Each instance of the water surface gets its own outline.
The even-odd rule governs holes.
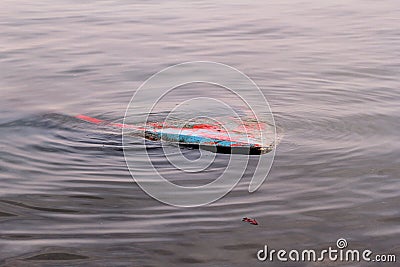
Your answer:
[[[255,254],[265,243],[274,248],[321,249],[334,245],[339,237],[347,238],[350,247],[400,255],[399,173],[400,87],[400,7],[397,1],[278,1],[254,3],[235,1],[223,4],[212,1],[99,1],[6,1],[0,3],[0,159],[0,264],[26,266],[238,266],[266,266],[257,261]],[[231,65],[249,75],[259,86],[269,101],[277,123],[286,134],[278,147],[274,164],[266,182],[253,195],[247,192],[250,175],[246,175],[235,189],[223,199],[204,207],[185,209],[164,205],[146,195],[132,180],[123,157],[120,131],[104,129],[78,121],[71,116],[81,113],[114,121],[121,121],[132,94],[151,75],[170,65],[193,60],[216,61]],[[219,155],[208,177],[213,178],[227,162],[227,156]],[[175,175],[176,183],[200,183],[191,176]],[[245,216],[258,218],[259,227],[240,222]],[[153,154],[162,154],[161,144],[153,143]],[[196,92],[201,96],[211,95],[211,89]],[[188,157],[196,156],[196,151],[184,150]],[[313,266],[318,264],[302,263],[296,266]],[[171,177],[178,171],[167,169]]]

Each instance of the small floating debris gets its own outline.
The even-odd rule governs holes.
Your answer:
[[[242,221],[247,222],[253,225],[258,225],[258,223],[255,219],[244,217],[242,220]]]

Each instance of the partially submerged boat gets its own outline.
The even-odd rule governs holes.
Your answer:
[[[254,123],[240,126],[229,131],[218,125],[214,125],[205,123],[192,123],[181,126],[169,125],[165,123],[155,122],[147,123],[143,126],[139,126],[127,124],[114,123],[84,115],[76,115],[75,117],[84,121],[96,124],[119,128],[130,129],[135,133],[149,140],[161,141],[165,141],[187,147],[198,148],[217,153],[258,155],[270,152],[273,148],[274,144],[263,145],[259,136],[262,130],[266,126],[259,123]]]

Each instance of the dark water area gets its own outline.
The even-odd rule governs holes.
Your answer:
[[[258,262],[256,254],[265,244],[274,249],[323,249],[335,245],[338,238],[345,238],[352,249],[370,249],[375,253],[400,255],[400,144],[399,140],[400,120],[400,6],[398,1],[278,1],[253,3],[235,1],[223,4],[212,1],[66,1],[6,1],[0,3],[0,265],[9,266],[358,266],[377,266],[372,263],[318,262],[278,263]],[[121,129],[111,129],[83,122],[72,117],[80,113],[121,123],[132,94],[151,75],[173,64],[197,60],[215,61],[230,65],[242,71],[256,82],[269,102],[278,127],[284,134],[277,148],[274,162],[267,179],[257,191],[249,194],[248,187],[251,177],[246,174],[232,192],[212,204],[195,208],[179,208],[163,204],[147,195],[133,180],[125,162],[121,140]],[[208,171],[207,178],[213,179],[229,159],[229,155],[218,155],[215,159],[216,168]],[[189,175],[185,176],[168,168],[168,174],[182,184],[201,183]],[[256,218],[260,225],[254,226],[240,221],[245,216]],[[162,154],[161,143],[153,142],[152,155]],[[198,151],[182,149],[188,158],[197,156]],[[199,96],[211,95],[211,90],[198,89]],[[397,266],[394,262],[381,266]]]

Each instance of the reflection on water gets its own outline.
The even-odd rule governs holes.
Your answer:
[[[346,238],[352,248],[372,248],[374,252],[399,254],[400,220],[399,210],[399,100],[400,37],[397,26],[400,9],[396,1],[375,2],[369,1],[326,2],[314,1],[275,1],[271,3],[248,3],[236,1],[222,5],[212,1],[164,2],[148,1],[141,3],[122,1],[4,1],[0,13],[0,69],[0,149],[0,263],[7,265],[68,266],[104,265],[167,266],[257,266],[256,253],[266,243],[275,248],[327,248],[340,237]],[[123,157],[120,131],[86,124],[71,116],[80,113],[119,122],[135,89],[152,74],[173,64],[192,60],[211,60],[231,65],[246,73],[258,84],[269,101],[278,125],[284,132],[270,175],[258,191],[248,194],[251,167],[236,188],[221,200],[204,207],[185,209],[164,205],[147,196],[132,180]],[[203,183],[191,177],[179,175],[172,169],[167,172],[179,184]],[[226,154],[216,157],[216,167],[208,173],[211,180],[227,162]],[[254,226],[240,222],[242,217],[255,217],[260,225]],[[156,141],[151,145],[155,156],[163,150]],[[196,157],[196,150],[183,150],[187,157]],[[196,92],[202,96],[210,95],[211,91],[203,90]],[[187,91],[187,97],[197,93]]]

